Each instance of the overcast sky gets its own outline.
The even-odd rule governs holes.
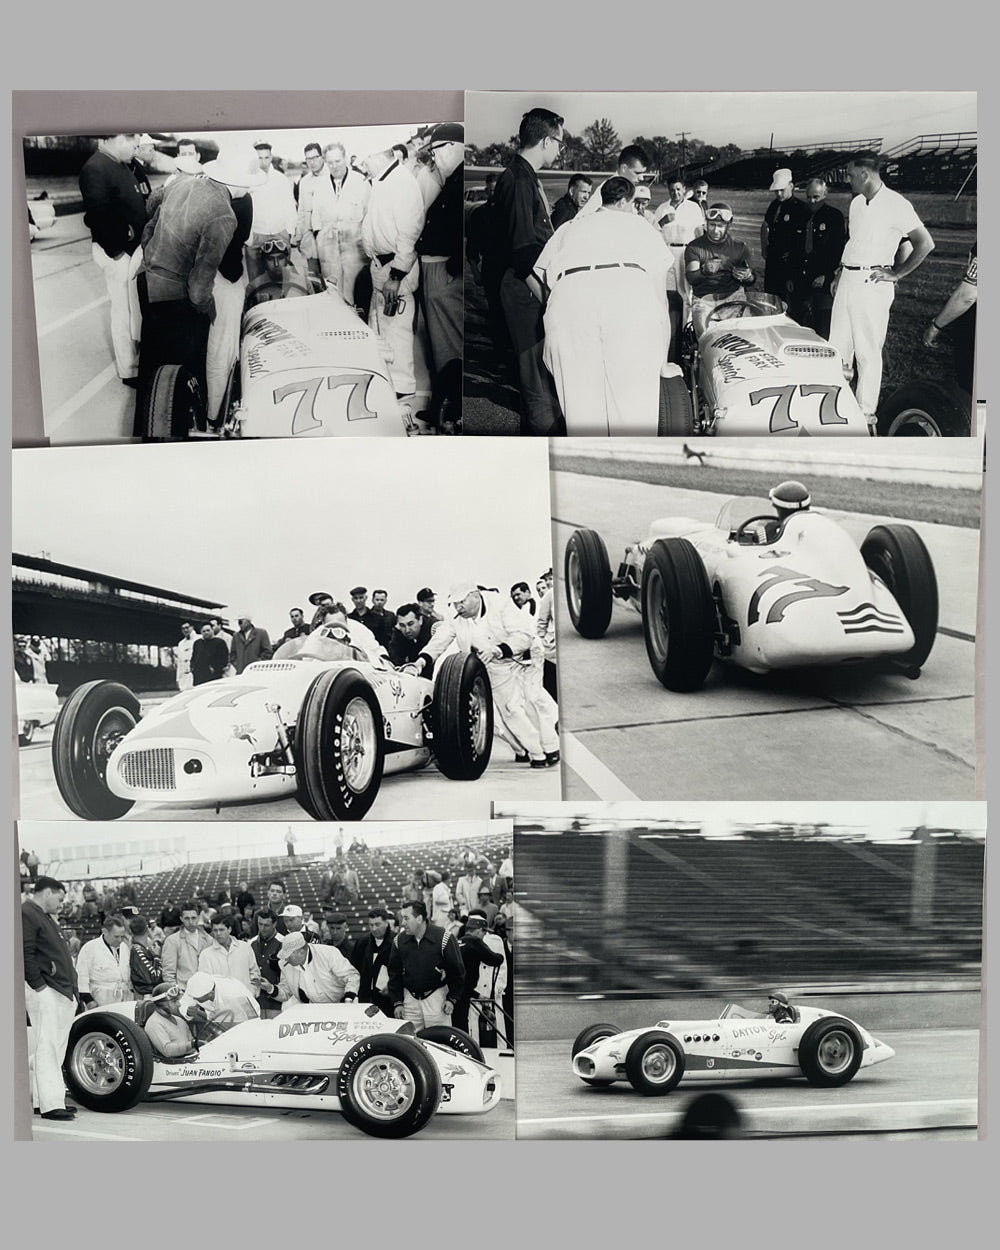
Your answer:
[[[921,134],[977,129],[976,93],[972,92],[733,92],[665,93],[630,92],[469,92],[466,97],[467,141],[479,146],[515,135],[523,113],[533,107],[546,107],[564,116],[566,129],[578,136],[594,119],[610,118],[624,144],[639,135],[678,139],[680,131],[718,147],[731,142],[745,149],[768,145],[773,131],[775,146],[788,150],[824,141],[883,138],[883,150]]]
[[[309,614],[308,594],[322,589],[347,602],[349,589],[359,583],[388,590],[391,609],[428,585],[443,599],[451,583],[465,576],[505,590],[522,578],[532,584],[552,564],[546,440],[504,439],[424,439],[317,438],[19,450],[13,453],[12,535],[14,552],[47,558],[227,605],[229,618],[248,611],[255,623],[280,636],[288,624],[288,608],[301,605]]]

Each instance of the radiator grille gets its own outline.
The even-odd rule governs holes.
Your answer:
[[[831,347],[818,345],[792,344],[784,347],[784,354],[788,356],[819,358],[832,358],[838,353]]]
[[[135,788],[158,790],[176,790],[174,762],[174,751],[168,747],[127,752],[119,762],[119,774],[126,785]]]

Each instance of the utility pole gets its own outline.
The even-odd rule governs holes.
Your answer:
[[[686,137],[691,132],[675,132],[676,136],[680,138],[681,144],[681,174],[683,177],[686,173],[687,156],[686,143]]]

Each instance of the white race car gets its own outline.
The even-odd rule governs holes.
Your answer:
[[[585,1084],[600,1088],[625,1080],[638,1092],[647,1095],[667,1095],[681,1082],[802,1077],[814,1086],[831,1087],[847,1084],[859,1070],[892,1058],[896,1052],[848,1018],[819,1008],[793,1007],[794,1021],[778,1024],[771,1016],[749,1011],[731,1002],[714,1020],[659,1020],[653,1027],[623,1031],[610,1024],[593,1024],[580,1033],[572,1047],[572,1070]]]
[[[383,659],[369,660],[364,652],[336,641],[322,628],[303,638],[299,654],[250,664],[239,676],[208,682],[171,697],[141,718],[138,698],[123,685],[108,681],[91,682],[72,692],[59,715],[53,739],[53,769],[61,795],[74,814],[88,820],[110,820],[126,814],[136,801],[197,807],[294,795],[312,817],[322,820],[361,819],[375,801],[384,775],[420,769],[434,759],[442,772],[453,780],[477,780],[489,765],[493,736],[493,704],[489,677],[481,661],[473,655],[448,654],[436,664],[433,680],[398,671]]]
[[[437,1114],[480,1114],[492,1110],[501,1099],[501,1077],[483,1062],[483,1053],[473,1039],[457,1029],[440,1026],[416,1032],[410,1023],[385,1017],[375,1006],[356,1003],[298,1004],[275,1017],[238,1023],[199,1045],[193,1057],[168,1061],[155,1053],[143,1026],[156,1004],[146,1001],[107,1005],[78,1016],[72,1024],[63,1070],[68,1092],[83,1108],[105,1112],[125,1112],[141,1102],[188,1101],[265,1109],[339,1111],[350,1124],[375,1137],[402,1138],[418,1132]]]
[[[37,729],[54,724],[59,714],[60,708],[56,685],[36,682],[15,681],[15,693],[18,727],[19,745],[23,746],[31,744]]]

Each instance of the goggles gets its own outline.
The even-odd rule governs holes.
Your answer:
[[[279,254],[287,254],[289,251],[288,243],[281,239],[268,240],[261,244],[260,250],[262,254],[266,255]]]
[[[709,208],[706,213],[706,220],[711,221],[720,220],[726,223],[731,223],[734,215],[731,209],[723,208]]]

